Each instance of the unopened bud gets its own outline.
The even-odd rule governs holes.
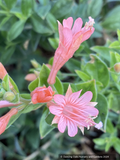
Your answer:
[[[120,73],[120,61],[118,64],[117,62],[114,66],[114,70],[118,73]]]
[[[31,62],[34,68],[37,68],[41,65],[35,60],[31,60]]]
[[[15,99],[15,96],[13,92],[8,91],[8,92],[5,93],[3,99],[11,102]]]
[[[1,87],[0,94],[0,98],[2,98],[5,92],[6,91],[2,88]]]

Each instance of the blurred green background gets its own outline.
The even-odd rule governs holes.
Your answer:
[[[49,60],[53,56],[56,48],[57,48],[59,40],[57,21],[58,19],[61,23],[62,20],[71,16],[75,19],[81,17],[84,23],[87,21],[89,16],[95,19],[95,31],[88,41],[84,41],[72,59],[68,61],[61,70],[64,74],[58,73],[61,80],[74,83],[79,81],[79,78],[75,74],[75,70],[80,70],[80,66],[82,63],[82,58],[86,61],[90,60],[89,54],[94,53],[98,53],[104,60],[108,67],[110,67],[109,53],[110,49],[109,45],[117,40],[120,40],[117,35],[117,29],[120,29],[120,0],[0,0],[0,59],[10,75],[16,83],[21,93],[29,92],[27,87],[29,83],[24,79],[27,74],[34,71],[30,62],[31,60],[35,59],[38,63],[43,64],[51,63],[53,59]],[[50,160],[48,159],[57,160],[60,154],[76,154],[85,155],[83,154],[101,155],[105,154],[110,156],[114,159],[119,160],[120,148],[120,118],[119,114],[120,110],[119,103],[120,90],[114,93],[115,95],[111,94],[113,101],[111,102],[111,97],[108,98],[109,109],[112,110],[109,114],[109,118],[107,122],[107,131],[103,135],[103,132],[93,128],[88,131],[86,129],[84,137],[79,130],[78,134],[75,137],[71,138],[67,136],[67,131],[63,134],[59,133],[57,129],[55,129],[42,140],[39,134],[39,123],[42,113],[42,109],[26,114],[21,115],[19,119],[3,134],[0,137],[0,160]],[[110,47],[120,55],[120,43],[114,46],[116,47]],[[7,109],[1,109],[0,114],[1,116],[7,112]],[[115,105],[117,109],[111,109]],[[105,93],[107,97],[109,93]]]

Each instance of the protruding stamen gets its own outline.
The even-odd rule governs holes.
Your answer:
[[[93,18],[91,17],[89,17],[89,21],[87,23],[86,21],[85,28],[88,29],[88,28],[92,29],[94,23],[95,23]]]

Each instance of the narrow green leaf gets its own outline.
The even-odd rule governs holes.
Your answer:
[[[23,30],[25,21],[18,20],[20,21],[15,22],[12,26],[10,30],[8,31],[7,40],[10,41],[14,40],[16,38],[20,35]]]
[[[99,111],[98,117],[95,119],[96,123],[99,123],[97,122],[102,121],[105,132],[106,130],[106,126],[108,115],[108,104],[105,96],[101,94],[98,94],[97,99],[96,103],[97,101],[98,103],[96,107]]]
[[[80,78],[84,81],[87,81],[91,79],[92,78],[85,73],[79,70],[77,70],[75,71]]]
[[[45,108],[44,109],[40,122],[39,130],[40,132],[41,138],[43,138],[55,128],[55,127],[52,126],[48,124],[47,123],[45,120],[49,113],[49,109],[47,107]]]

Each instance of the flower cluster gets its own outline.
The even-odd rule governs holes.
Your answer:
[[[82,90],[73,93],[72,90],[71,86],[69,85],[68,89],[65,95],[55,94],[55,92],[52,88],[52,87],[55,82],[55,80],[57,73],[64,64],[72,57],[74,53],[79,47],[81,43],[89,38],[94,31],[93,25],[95,20],[90,17],[89,18],[89,22],[86,22],[85,26],[82,28],[83,23],[81,18],[76,19],[73,26],[73,19],[74,18],[70,17],[68,19],[64,19],[63,22],[63,26],[58,20],[59,38],[59,45],[55,53],[54,59],[52,67],[48,65],[48,66],[51,70],[51,71],[47,80],[48,84],[52,86],[45,87],[47,86],[38,87],[34,90],[31,93],[31,102],[33,105],[39,103],[47,103],[50,112],[54,115],[55,115],[52,124],[57,123],[58,125],[58,129],[62,134],[65,130],[67,126],[68,130],[68,134],[71,138],[77,134],[79,128],[82,132],[84,135],[84,127],[88,128],[89,130],[90,126],[94,126],[99,129],[102,127],[102,122],[96,123],[95,123],[93,119],[97,117],[99,112],[95,107],[97,104],[97,102],[91,102],[93,95],[91,91],[86,92],[80,97]],[[0,118],[0,135],[4,132],[9,121],[12,116],[18,113],[18,109],[16,108],[12,108],[7,114]],[[4,100],[5,101],[0,101],[0,108],[13,106],[17,106],[21,103],[12,103],[8,101]],[[3,79],[7,72],[2,64],[0,62],[0,79],[4,80]],[[27,80],[31,81],[36,79],[38,75],[34,74],[30,74],[26,76],[26,80]],[[37,67],[39,65],[33,61],[33,66]],[[13,87],[11,83],[9,81],[9,86]]]

